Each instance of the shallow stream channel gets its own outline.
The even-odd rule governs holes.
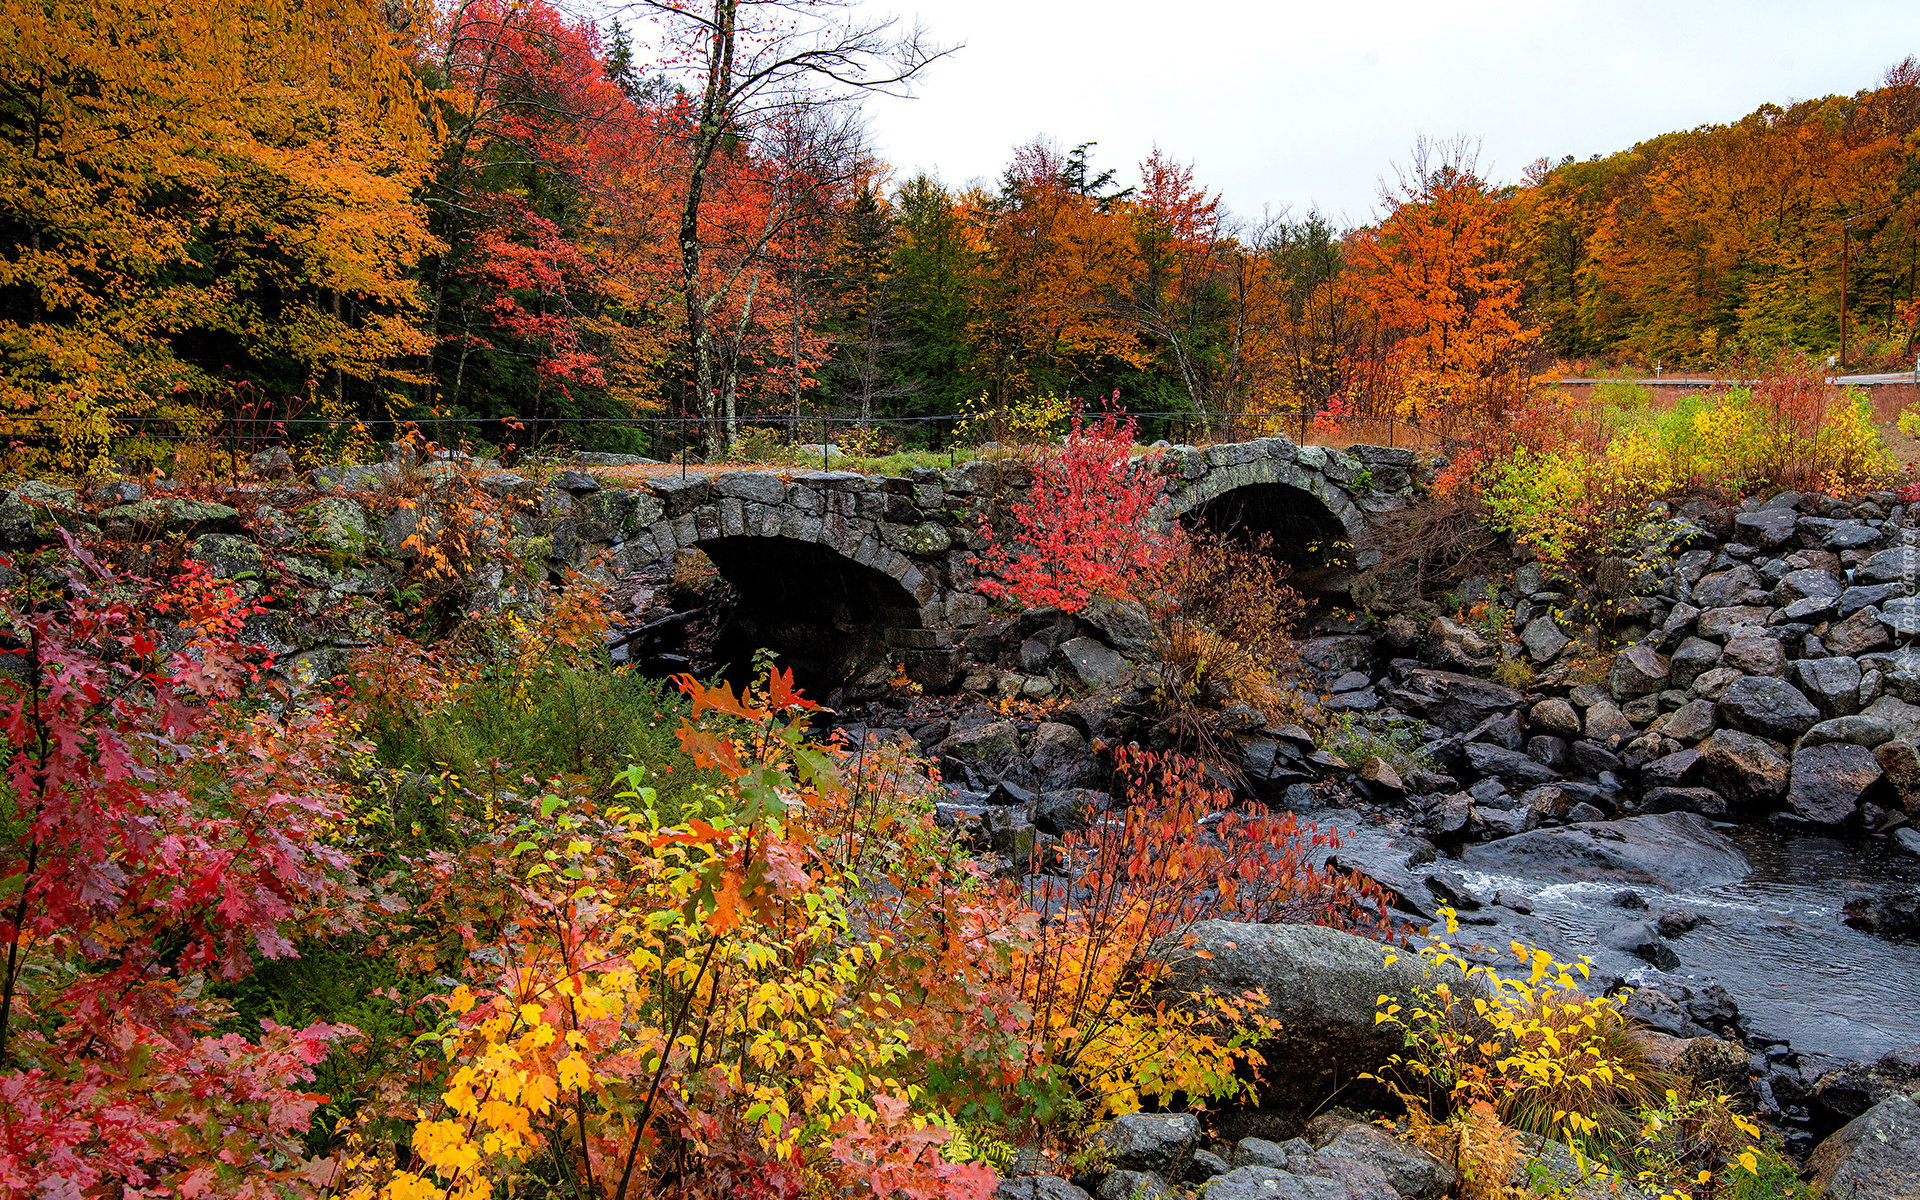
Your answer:
[[[1678,983],[1698,990],[1718,983],[1733,998],[1748,1029],[1771,1040],[1788,1039],[1796,1051],[1864,1061],[1920,1041],[1920,944],[1892,942],[1845,925],[1843,907],[1849,899],[1920,890],[1920,859],[1885,844],[1786,834],[1773,829],[1739,826],[1719,828],[1749,867],[1739,878],[1667,886],[1639,881],[1549,878],[1474,858],[1407,865],[1405,841],[1380,826],[1366,827],[1350,809],[1304,814],[1324,827],[1355,831],[1335,854],[1341,864],[1373,876],[1391,889],[1443,872],[1467,892],[1454,940],[1473,959],[1508,968],[1516,964],[1508,944],[1516,939],[1548,950],[1563,959],[1591,956],[1596,985]],[[1669,913],[1695,914],[1698,925],[1660,942],[1680,960],[1663,970],[1614,945],[1616,930]],[[1644,910],[1617,903],[1629,890],[1645,902]]]

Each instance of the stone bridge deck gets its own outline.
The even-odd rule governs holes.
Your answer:
[[[987,615],[987,603],[973,588],[972,555],[986,547],[980,530],[1033,483],[1029,468],[1009,460],[975,460],[949,469],[917,468],[897,478],[836,471],[733,470],[644,480],[632,487],[607,487],[594,477],[570,472],[540,498],[556,563],[618,572],[672,559],[681,548],[700,548],[740,594],[743,616],[764,645],[792,644],[810,629],[868,629],[883,643],[908,652],[938,653]],[[1368,446],[1333,451],[1276,437],[1208,447],[1173,446],[1137,464],[1166,478],[1167,493],[1157,517],[1219,528],[1240,527],[1272,536],[1274,551],[1304,566],[1369,565],[1367,518],[1405,503],[1415,459],[1410,451]]]

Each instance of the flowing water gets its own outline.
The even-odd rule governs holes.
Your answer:
[[[1853,929],[1842,923],[1842,905],[1852,897],[1920,889],[1920,860],[1891,846],[1815,837],[1791,837],[1764,828],[1725,829],[1753,866],[1747,878],[1722,886],[1672,894],[1636,884],[1650,909],[1641,915],[1610,904],[1621,885],[1552,883],[1462,872],[1484,894],[1525,895],[1538,917],[1563,933],[1569,948],[1596,956],[1597,935],[1615,923],[1678,908],[1698,912],[1707,922],[1670,942],[1683,964],[1667,976],[1692,985],[1719,983],[1731,994],[1751,1028],[1790,1039],[1796,1050],[1866,1060],[1895,1048],[1920,1043],[1920,945],[1893,943]],[[1629,980],[1662,974],[1612,953]]]

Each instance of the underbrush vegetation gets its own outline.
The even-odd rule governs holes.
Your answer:
[[[1376,1021],[1400,1029],[1406,1047],[1375,1077],[1405,1102],[1408,1139],[1457,1165],[1467,1200],[1499,1200],[1526,1195],[1531,1181],[1562,1191],[1573,1181],[1529,1180],[1524,1133],[1570,1146],[1582,1175],[1604,1188],[1615,1180],[1666,1200],[1800,1196],[1806,1191],[1779,1150],[1728,1096],[1656,1068],[1614,998],[1583,992],[1587,963],[1562,963],[1538,948],[1512,942],[1516,970],[1472,964],[1455,953],[1446,936],[1437,936],[1418,951],[1433,985],[1404,1004],[1383,995]],[[1448,936],[1457,930],[1454,912],[1443,908]]]
[[[1443,494],[1470,492],[1485,501],[1492,527],[1510,533],[1551,562],[1573,562],[1620,549],[1646,519],[1650,503],[1700,495],[1730,503],[1758,489],[1793,488],[1840,494],[1889,484],[1897,473],[1874,422],[1871,403],[1858,389],[1842,391],[1827,383],[1824,369],[1803,352],[1783,350],[1739,365],[1752,382],[1704,395],[1688,395],[1664,409],[1647,403],[1639,388],[1603,387],[1591,406],[1553,390],[1529,399],[1481,444],[1460,454],[1435,486]]]

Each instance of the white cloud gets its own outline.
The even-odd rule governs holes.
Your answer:
[[[1895,59],[1920,50],[1920,7],[1908,2],[1641,0],[1626,3],[1490,0],[1381,0],[1349,4],[1216,0],[1150,4],[1139,0],[884,0],[868,8],[923,20],[937,40],[967,45],[928,71],[914,100],[873,99],[867,107],[880,152],[902,175],[924,168],[952,183],[996,179],[1015,145],[1045,134],[1065,146],[1096,140],[1095,164],[1128,175],[1154,144],[1187,162],[1243,216],[1286,205],[1361,222],[1373,212],[1378,180],[1422,132],[1440,138],[1462,133],[1483,138],[1482,166],[1498,179],[1517,179],[1534,158],[1606,154],[1666,131],[1736,119],[1761,105],[1872,87]]]

